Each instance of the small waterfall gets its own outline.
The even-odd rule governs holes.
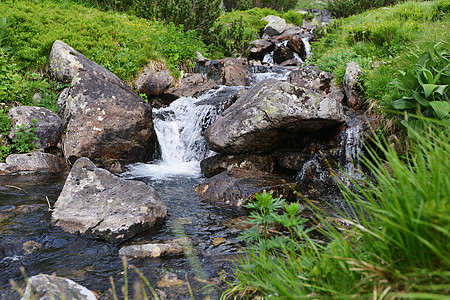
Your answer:
[[[355,179],[360,178],[362,173],[360,172],[361,164],[359,158],[362,153],[364,145],[364,136],[366,127],[366,123],[362,120],[358,118],[354,118],[347,120],[347,126],[341,133],[340,151],[341,165],[348,176]]]
[[[170,106],[158,109],[154,109],[153,116],[154,127],[158,138],[160,148],[161,158],[158,160],[149,164],[143,163],[139,163],[128,166],[128,171],[122,175],[127,178],[149,177],[155,180],[159,180],[182,176],[194,178],[200,176],[200,161],[205,158],[214,155],[213,151],[209,150],[204,139],[203,134],[207,127],[213,123],[223,110],[225,99],[240,89],[239,87],[222,87],[216,90],[210,90],[198,98],[182,97],[171,103]]]

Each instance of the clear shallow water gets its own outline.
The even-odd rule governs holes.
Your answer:
[[[50,204],[54,204],[63,186],[64,176],[23,175],[0,177],[0,197],[1,201],[0,212],[0,244],[2,248],[0,260],[0,299],[19,299],[18,295],[10,289],[9,278],[23,284],[23,278],[19,269],[23,265],[28,276],[44,273],[49,274],[56,272],[58,276],[67,277],[99,293],[102,299],[108,299],[109,279],[111,275],[119,286],[123,280],[121,259],[118,255],[119,244],[114,244],[65,233],[57,227],[50,226],[50,214],[45,197],[49,198]],[[223,257],[237,252],[237,231],[225,225],[228,220],[243,213],[227,207],[220,208],[210,203],[203,202],[196,197],[193,188],[202,179],[181,177],[168,180],[154,179],[147,177],[135,178],[154,187],[166,203],[169,212],[165,224],[155,229],[144,233],[125,243],[164,242],[184,235],[189,236],[198,254],[197,258],[201,265],[205,278],[215,278],[220,269],[225,268]],[[195,279],[196,273],[188,259],[179,256],[174,257],[131,259],[129,263],[136,265],[156,287],[158,282],[168,272],[175,274],[184,281],[187,273],[190,283],[199,297],[204,296],[210,292],[198,290],[205,285]],[[168,299],[186,298],[188,290],[175,291]],[[227,240],[222,245],[214,245],[212,240],[219,237]],[[23,212],[22,205],[35,205],[30,212]],[[28,254],[23,250],[24,246],[29,248],[38,245],[37,249]],[[130,282],[137,278],[130,270]],[[214,300],[219,295],[210,295]],[[12,184],[15,188],[6,187]]]

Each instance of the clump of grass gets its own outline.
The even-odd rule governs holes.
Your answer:
[[[274,251],[268,252],[261,248],[251,247],[237,262],[236,280],[225,295],[259,295],[281,299],[316,298],[413,298],[444,299],[449,292],[450,259],[448,255],[450,248],[450,208],[449,204],[450,186],[450,162],[447,157],[450,150],[450,126],[440,121],[423,120],[428,124],[426,131],[410,128],[411,139],[408,153],[401,157],[381,139],[375,141],[378,150],[368,149],[368,155],[362,159],[374,177],[361,182],[354,182],[354,190],[342,185],[342,194],[352,210],[348,212],[341,212],[345,226],[318,213],[320,232],[325,238],[326,243],[315,240],[298,230],[297,248],[280,246]]]

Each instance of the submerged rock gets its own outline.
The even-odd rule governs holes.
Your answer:
[[[110,241],[121,241],[129,238],[155,225],[164,219],[167,213],[167,207],[156,192],[149,186],[141,182],[124,180],[115,176],[103,169],[98,168],[87,158],[81,158],[75,162],[59,197],[56,202],[52,218],[52,223],[71,233],[80,233],[91,237],[103,239]]]
[[[343,107],[337,100],[324,97],[315,92],[273,79],[264,79],[246,92],[219,117],[205,132],[205,138],[213,150],[230,154],[245,153],[262,153],[272,151],[294,135],[313,132],[329,126],[336,125],[344,121]]]
[[[157,243],[145,244],[133,245],[125,246],[119,249],[119,256],[138,257],[142,258],[145,257],[154,257],[152,258],[168,255],[183,255],[183,248],[180,243],[175,240],[171,243]]]
[[[38,274],[40,275],[33,276],[29,278],[25,293],[21,300],[27,300],[31,299],[48,300],[52,299],[57,300],[62,299],[95,300],[98,298],[94,293],[83,286],[69,279],[60,277],[52,276],[44,274]]]
[[[213,202],[230,204],[234,206],[242,206],[252,199],[256,193],[260,193],[264,190],[272,193],[277,197],[292,198],[293,194],[292,189],[295,183],[289,183],[283,178],[277,175],[259,171],[238,169],[233,168],[210,178],[206,180],[195,188],[196,193],[203,198]]]

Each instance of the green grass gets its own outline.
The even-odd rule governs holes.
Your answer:
[[[335,74],[338,82],[342,82],[346,63],[353,60],[360,64],[363,71],[365,90],[368,101],[379,108],[389,111],[391,102],[398,99],[399,93],[388,83],[398,77],[398,70],[405,69],[413,63],[413,58],[408,55],[411,51],[418,54],[430,49],[440,41],[444,42],[442,48],[448,47],[450,40],[450,23],[449,16],[450,6],[448,0],[436,0],[434,1],[409,1],[386,9],[382,8],[365,12],[348,18],[335,20],[325,31],[320,41],[313,44],[313,56],[310,61]]]
[[[13,24],[8,30],[12,38],[8,41],[12,49],[13,57],[20,69],[25,70],[43,70],[46,65],[51,46],[56,39],[62,40],[91,59],[115,72],[119,77],[127,81],[131,81],[150,60],[154,60],[167,63],[169,68],[175,71],[181,65],[192,65],[196,57],[196,50],[205,51],[205,46],[194,32],[187,32],[173,25],[155,21],[150,21],[121,13],[109,12],[104,12],[68,2],[56,3],[52,1],[19,1],[5,1],[0,4],[0,12]]]
[[[450,151],[450,127],[436,121],[428,121],[428,127],[425,132],[411,130],[411,144],[406,156],[400,156],[382,140],[375,141],[378,151],[370,150],[363,161],[373,175],[373,179],[368,178],[362,182],[354,182],[355,188],[341,187],[344,198],[353,210],[350,214],[343,212],[347,227],[317,212],[320,223],[319,229],[326,243],[312,239],[301,230],[296,231],[298,235],[295,248],[285,243],[270,251],[256,247],[250,247],[238,262],[236,280],[225,295],[229,298],[233,295],[250,296],[259,295],[276,299],[331,298],[345,299],[354,298],[362,299],[381,298],[444,299],[450,291],[450,206],[450,161],[447,156]]]

